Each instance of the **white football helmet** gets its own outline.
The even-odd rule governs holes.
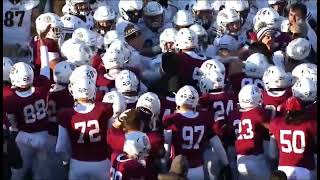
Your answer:
[[[148,155],[150,148],[151,150],[151,145],[148,137],[145,133],[138,131],[132,131],[134,132],[129,132],[125,134],[125,137],[126,139],[122,150],[130,156],[135,156],[139,159],[137,160],[144,160]]]
[[[45,13],[38,16],[35,23],[36,25],[36,29],[39,36],[40,34],[40,33],[44,32],[49,24],[51,25],[51,27],[47,35],[45,36],[48,38],[56,40],[60,38],[62,33],[63,23],[58,15],[57,15],[53,13]]]
[[[96,69],[89,65],[83,65],[81,66],[76,68],[71,74],[69,78],[70,83],[71,85],[75,83],[76,83],[79,78],[84,78],[93,81],[95,84],[97,77],[97,73]]]
[[[243,69],[245,74],[250,77],[257,78],[262,78],[265,71],[269,66],[267,59],[264,54],[259,53],[255,53],[251,55],[247,58],[247,60],[243,62],[244,64],[244,69]]]
[[[280,16],[277,11],[270,7],[265,7],[267,8],[263,8],[258,11],[253,19],[253,23],[256,31],[257,30],[259,29],[256,29],[261,22],[267,23],[266,24],[267,26],[272,28],[279,29],[280,29]]]
[[[309,41],[307,39],[303,38],[296,38],[290,42],[286,48],[286,54],[291,58],[295,60],[303,60],[307,58],[309,54],[311,49],[311,45]]]
[[[69,60],[66,60],[70,62],[77,66],[79,66],[87,64],[91,64],[91,62],[93,54],[92,50],[82,42],[78,40],[70,39],[69,39],[62,44],[61,49],[61,53]]]
[[[53,71],[53,75],[54,81],[58,84],[68,84],[69,82],[69,78],[71,74],[75,69],[77,67],[71,63],[67,61],[62,61],[58,63],[57,63]]]
[[[120,37],[117,31],[115,30],[111,30],[107,32],[104,37],[104,44],[105,48],[109,48],[110,45],[114,40],[119,39],[120,39]]]
[[[173,18],[173,21],[174,25],[184,27],[186,27],[190,26],[194,23],[195,19],[193,15],[190,11],[184,10],[179,10],[179,12],[178,10]]]
[[[90,0],[66,0],[66,4],[70,5],[69,6],[69,13],[76,15],[88,15],[91,10],[90,5]]]
[[[280,29],[282,33],[283,32],[287,32],[285,33],[289,32],[289,30],[290,24],[289,19],[285,18],[286,19],[282,20]]]
[[[231,1],[227,1],[229,0],[225,1],[225,5],[224,3],[226,9],[233,9],[237,11],[237,12],[241,12],[246,10],[249,9],[249,4],[247,0],[243,0]]]
[[[238,95],[238,97],[240,108],[245,109],[258,107],[262,102],[262,98],[261,91],[258,87],[252,84],[248,84],[244,86],[243,86],[240,91]]]
[[[143,19],[147,27],[148,27],[151,29],[157,29],[163,26],[164,22],[164,11],[162,5],[155,1],[150,1],[144,6],[143,11]]]
[[[3,81],[10,81],[10,78],[9,78],[11,70],[14,64],[13,63],[11,59],[7,57],[3,57]]]
[[[119,115],[126,110],[127,105],[125,99],[122,94],[116,91],[111,91],[107,93],[106,93],[103,98],[102,102],[107,103],[108,103],[112,104],[113,110],[114,117]]]
[[[212,3],[209,1],[197,1],[193,4],[192,9],[192,11],[195,18],[195,22],[199,24],[205,28],[207,31],[212,25],[215,17],[213,15],[214,13]]]
[[[28,63],[20,62],[19,62],[14,64],[10,72],[9,77],[13,86],[23,88],[25,87],[33,84],[34,76],[34,72],[30,65],[26,64]]]
[[[82,99],[94,100],[96,95],[96,86],[94,82],[86,78],[80,78],[82,77],[78,78],[76,82],[71,85],[73,86],[69,86],[69,90],[74,99],[76,100],[81,98]]]
[[[132,52],[131,52],[129,44],[125,41],[118,39],[116,39],[110,44],[109,49],[116,49],[120,51],[123,55],[126,62],[130,61],[131,60]]]
[[[153,117],[155,117],[159,115],[160,111],[160,106],[161,106],[159,97],[154,93],[150,92],[149,92],[142,94],[139,98],[136,104],[136,108],[138,108],[140,107],[148,109],[152,114]]]
[[[108,6],[101,6],[97,8],[94,13],[93,17],[95,21],[111,21],[115,20],[116,16],[114,10]]]
[[[116,69],[123,68],[125,63],[128,62],[125,58],[123,52],[118,49],[112,48],[108,48],[102,58],[103,63],[106,70],[112,69]]]
[[[193,87],[189,85],[186,85],[179,89],[175,96],[175,101],[177,106],[187,105],[191,105],[194,109],[198,105],[199,97],[199,95],[196,89]]]
[[[131,92],[138,92],[140,82],[139,81],[136,75],[132,72],[128,70],[122,70],[117,76],[115,80],[115,86],[118,91],[118,92],[122,93]]]
[[[233,34],[237,35],[238,32],[230,32],[227,26],[230,23],[234,23],[239,22],[239,26],[241,21],[239,14],[235,11],[237,10],[231,9],[222,9],[222,10],[218,12],[216,19],[217,24],[220,31],[225,34]]]
[[[71,34],[72,34],[75,29],[83,27],[83,28],[87,28],[87,25],[83,20],[76,16],[68,14],[67,14],[62,17],[61,16],[61,20],[63,24],[63,29],[64,33]]]
[[[93,17],[96,23],[96,26],[98,30],[101,34],[105,34],[107,32],[112,29],[116,22],[116,14],[113,9],[106,5],[105,5],[97,8],[94,13]]]
[[[287,79],[287,75],[285,71],[281,68],[277,66],[271,66],[264,72],[262,80],[264,84],[264,88],[265,86],[266,90],[269,90],[275,88],[283,88],[287,87],[288,83]]]
[[[310,79],[316,83],[317,83],[317,65],[310,63],[303,63],[295,67],[292,71],[293,82],[300,78],[305,78]]]
[[[98,42],[99,34],[86,28],[77,28],[72,34],[72,39],[74,39],[83,42],[86,46],[90,47],[93,52],[96,51],[97,48],[99,43]]]
[[[305,78],[299,78],[292,87],[292,90],[293,96],[297,97],[304,101],[315,101],[317,96],[317,88],[316,83],[309,79]]]
[[[195,32],[191,30],[188,28],[183,28],[178,31],[176,36],[175,39],[175,47],[180,50],[186,49],[197,48],[198,48],[198,38]]]
[[[209,41],[208,43],[208,34],[206,30],[200,25],[196,23],[192,25],[188,28],[191,30],[195,32],[197,36],[198,40],[198,44],[200,45],[201,50],[203,50],[207,49]]]
[[[118,5],[120,14],[123,19],[134,23],[137,23],[142,16],[143,1],[141,0],[129,0],[131,1],[124,0],[120,0]]]
[[[201,76],[206,74],[209,73],[214,70],[218,72],[223,75],[224,78],[226,74],[225,70],[226,72],[224,64],[220,61],[215,59],[210,59],[205,61],[204,61],[200,67],[200,68],[198,71],[196,68],[195,73],[196,74],[197,74]],[[197,77],[196,79],[198,79]]]
[[[220,37],[215,39],[217,40],[214,41],[214,45],[218,50],[222,49],[226,49],[230,51],[236,51],[240,46],[240,44],[233,36],[226,34],[225,34]]]
[[[166,48],[165,47],[166,43],[172,43],[173,45],[173,47],[171,48],[175,48],[174,44],[175,40],[175,36],[176,36],[178,31],[174,28],[166,28],[160,35],[160,47],[162,51],[162,52],[166,52]],[[170,49],[172,50],[174,49]]]
[[[206,93],[210,92],[210,90],[220,89],[224,88],[224,79],[225,79],[223,75],[219,72],[215,70],[214,70],[209,71],[209,72],[202,76],[199,82],[199,86],[200,90],[202,93]]]

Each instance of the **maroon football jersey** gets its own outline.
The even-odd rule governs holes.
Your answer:
[[[172,139],[171,141],[174,148],[174,155],[176,156],[180,154],[185,155],[188,159],[191,168],[197,167],[203,165],[203,160],[202,155],[205,148],[209,144],[209,139],[214,136],[213,124],[213,120],[208,112],[201,111],[196,117],[192,118],[188,118],[179,113],[176,113],[166,116],[163,122],[164,126],[166,130],[172,130]]]
[[[316,146],[315,142],[316,140],[315,138],[317,134],[317,124],[316,119],[307,119],[299,123],[293,123],[291,124],[287,123],[283,117],[278,117],[273,120],[270,124],[270,131],[275,137],[276,143],[278,148],[279,160],[279,166],[293,166],[306,168],[312,171],[315,167],[314,158],[314,154]]]
[[[96,82],[97,90],[98,91],[100,91],[104,93],[104,94],[113,90],[113,89],[117,89],[115,87],[115,82],[114,80],[110,80],[105,77],[104,78],[104,74],[98,74]]]
[[[176,104],[174,98],[166,97],[164,98],[160,98],[161,107],[159,116],[159,120],[163,121],[165,116],[172,114],[176,111]]]
[[[124,137],[125,132],[121,129],[120,128],[116,128],[112,126],[112,127],[108,129],[107,134],[107,142],[113,153],[117,152],[119,153],[123,151],[123,148],[125,140],[125,135]]]
[[[62,110],[58,112],[57,118],[60,125],[67,129],[69,136],[71,144],[72,151],[71,158],[82,161],[99,161],[106,160],[108,156],[106,138],[108,127],[108,122],[113,114],[113,110],[111,104],[101,103],[95,103],[95,106],[91,112],[87,113],[79,113],[74,110],[74,108],[67,108]]]
[[[238,133],[237,138],[235,142],[235,146],[237,154],[242,155],[257,155],[263,153],[263,142],[266,130],[266,128],[262,125],[269,120],[266,116],[265,110],[262,108],[254,108],[248,111],[239,111],[239,119],[235,120],[234,121],[234,125],[238,124],[238,129],[236,130]]]
[[[180,78],[180,79],[184,81],[183,84],[187,84],[189,85],[196,86],[196,82],[194,81],[192,75],[193,77],[194,68],[196,67],[200,68],[200,67],[204,61],[204,60],[195,59],[185,53],[178,53],[179,60],[178,63],[178,70],[177,68],[178,75]]]
[[[11,96],[8,97],[6,103],[5,108],[8,114],[13,114],[17,123],[17,127],[19,130],[31,133],[41,131],[48,130],[48,123],[47,108],[46,110],[47,104],[47,95],[50,88],[51,81],[44,76],[40,75],[34,79],[34,90],[33,94],[27,97],[22,97],[18,96],[14,91]]]
[[[112,161],[112,166],[110,170],[110,176],[111,180],[131,180],[132,178],[137,179],[141,178],[144,179],[147,175],[147,171],[145,167],[139,162],[137,160],[129,159],[126,154],[122,153],[118,155],[117,155],[113,162]],[[116,155],[111,155],[114,156]]]
[[[229,80],[231,84],[233,91],[237,94],[239,93],[242,87],[248,84],[253,84],[257,86],[258,87],[263,90],[264,88],[264,84],[262,80],[258,78],[254,78],[246,76],[245,73],[237,73],[230,75]]]
[[[57,91],[49,92],[48,99],[48,115],[49,125],[49,129],[48,133],[53,136],[57,136],[58,134],[57,111],[58,113],[61,109],[65,108],[69,108],[73,107],[74,103],[74,100],[72,96],[69,92],[67,87],[63,89],[59,91]]]
[[[11,85],[7,84],[4,84],[3,87],[3,111],[4,113],[8,111],[6,110],[7,106],[7,100],[12,94],[13,93],[14,93],[12,89],[11,90]]]
[[[232,110],[235,109],[238,101],[236,96],[233,93],[229,92],[220,92],[218,93],[208,93],[201,96],[199,100],[200,107],[203,111],[204,110],[208,111],[212,113],[212,118],[214,121],[214,125],[216,135],[217,134],[222,135],[222,128],[226,123],[227,117]]]
[[[96,53],[92,58],[92,67],[95,68],[98,74],[102,74],[106,73],[105,67],[104,67],[101,56],[100,55]]]
[[[239,125],[241,114],[241,113],[238,108],[235,108],[234,110],[230,112],[229,116],[227,118],[229,119],[227,119],[225,131],[223,131],[221,138],[222,141],[225,147],[232,146],[236,145],[235,144],[235,142],[239,133]]]
[[[31,42],[31,46],[33,47],[33,52],[34,74],[39,76],[41,67],[40,48],[40,42],[39,37]],[[48,49],[48,52],[56,53],[60,54],[59,55],[60,58],[61,56],[58,43],[57,41],[51,39],[45,38],[44,41]],[[52,75],[50,79],[53,79],[53,77]],[[53,75],[52,72],[51,74]]]
[[[292,91],[289,89],[288,89],[284,91],[284,93],[277,95],[279,96],[272,95],[269,91],[269,94],[266,90],[262,91],[262,97],[263,105],[264,105],[266,109],[270,109],[272,114],[271,115],[271,119],[272,119],[276,116],[280,115],[284,113],[284,109],[281,106],[282,103],[286,101],[286,100],[292,96]]]

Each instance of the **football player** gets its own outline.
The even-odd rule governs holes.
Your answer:
[[[181,154],[186,156],[189,162],[190,166],[188,173],[188,179],[192,179],[195,178],[200,179],[204,179],[203,159],[202,154],[205,149],[206,145],[210,142],[211,146],[216,150],[224,166],[228,166],[229,164],[226,154],[219,137],[214,133],[213,122],[210,115],[205,111],[200,111],[198,112],[194,110],[198,104],[199,96],[196,90],[191,86],[186,85],[181,88],[177,93],[175,99],[177,107],[176,113],[166,116],[163,122],[165,128],[164,133],[165,141],[166,157],[168,158],[170,154],[171,144],[174,149],[174,156]]]
[[[177,11],[173,18],[173,24],[174,28],[178,31],[183,28],[188,28],[193,24],[195,23],[195,19],[193,15],[190,11],[182,9],[182,10]]]
[[[81,27],[86,28],[92,30],[94,26],[94,22],[91,9],[90,7],[89,0],[66,0],[66,3],[61,11],[65,11],[64,15],[61,18],[62,21],[64,26],[65,33],[69,34],[73,32],[76,29]],[[70,37],[66,37],[67,40]]]
[[[264,73],[263,77],[262,79],[264,84],[265,90],[262,91],[262,101],[265,108],[270,110],[271,112],[271,118],[272,120],[275,116],[280,114],[282,110],[281,105],[284,102],[290,97],[292,96],[292,93],[290,89],[287,88],[291,86],[289,85],[287,78],[288,80],[287,74],[284,70],[277,66],[270,66]]]
[[[39,0],[30,1],[24,0],[7,0],[3,2],[3,36],[4,52],[3,50],[4,55],[9,57],[15,62],[19,62],[21,61],[19,51],[25,51],[27,46],[31,39],[29,38],[36,34],[35,23],[36,19],[41,13],[39,2]],[[21,57],[22,58],[26,57]]]
[[[192,85],[196,85],[196,84],[192,77],[195,68],[197,67],[199,68],[204,61],[207,60],[207,57],[199,55],[195,52],[199,45],[198,40],[197,34],[193,31],[187,28],[183,28],[178,31],[178,32],[175,38],[175,44],[176,48],[180,51],[176,54],[178,55],[177,62],[177,66],[175,70],[174,70],[179,77],[181,81],[181,86],[188,84]]]
[[[243,87],[247,84],[253,84],[258,87],[262,90],[264,89],[264,85],[262,81],[263,74],[265,71],[269,66],[267,58],[262,54],[260,53],[254,53],[249,56],[243,63],[243,71],[244,72],[231,74],[229,78],[232,88],[235,93],[238,93],[242,87]]]
[[[116,17],[116,15],[113,9],[110,7],[106,5],[105,6],[101,6],[96,9],[94,13],[93,17],[95,21],[95,30],[102,35],[105,35],[108,31],[113,30],[115,29]]]
[[[53,77],[55,82],[49,92],[48,97],[48,112],[49,128],[48,135],[49,133],[48,140],[48,146],[47,146],[50,159],[48,160],[48,164],[50,164],[50,170],[51,174],[50,178],[58,178],[62,179],[67,177],[67,173],[62,165],[62,161],[56,153],[55,150],[58,133],[58,123],[57,114],[61,109],[66,108],[70,108],[74,106],[74,101],[68,89],[69,79],[70,76],[75,67],[74,65],[67,61],[60,61],[55,67],[53,71]]]
[[[110,167],[110,162],[108,159],[106,138],[109,121],[113,115],[113,110],[111,104],[109,104],[98,102],[94,102],[96,94],[96,87],[93,81],[83,77],[78,77],[76,82],[69,86],[69,89],[75,101],[75,106],[71,108],[66,108],[59,111],[57,117],[59,121],[59,125],[58,138],[56,148],[56,152],[60,154],[64,161],[70,161],[69,179],[80,179],[84,178],[105,179],[109,177],[108,171]]]
[[[120,71],[115,80],[115,86],[118,92],[119,92],[123,95],[124,95],[126,103],[127,103],[127,109],[135,107],[136,104],[139,97],[142,93],[147,92],[147,87],[141,82],[140,81],[134,73],[128,70],[123,70],[121,71]]]
[[[311,80],[317,83],[317,66],[316,64],[308,63],[303,63],[295,67],[292,71],[292,79],[294,84],[296,80],[300,78],[306,78]]]
[[[202,76],[198,84],[201,92],[203,93],[199,100],[201,110],[212,112],[212,118],[214,121],[214,127],[215,133],[221,137],[224,131],[225,127],[227,123],[227,118],[230,112],[236,107],[237,99],[233,93],[224,90],[225,85],[224,82],[224,76],[219,72],[215,70],[212,70]],[[221,169],[221,165],[219,162],[218,154],[214,151],[213,152],[210,146],[204,152],[205,167],[208,172],[210,176],[218,175],[218,173]],[[225,145],[225,139],[222,139],[222,141]],[[213,164],[211,167],[209,163]]]
[[[236,135],[235,146],[237,157],[237,167],[239,175],[239,179],[243,178],[256,179],[269,179],[270,171],[265,158],[263,148],[263,141],[268,134],[266,128],[268,125],[269,118],[266,113],[264,109],[260,106],[262,102],[261,95],[261,91],[257,86],[252,84],[248,84],[243,87],[240,91],[238,96],[240,108],[236,110],[235,116],[231,117],[233,121],[234,131]]]
[[[91,48],[86,45],[83,41],[81,41],[74,39],[69,39],[62,44],[61,48],[61,52],[62,54],[67,60],[68,61],[72,63],[77,67],[81,66],[82,65],[91,65],[92,61],[93,52],[92,52]]]
[[[165,23],[164,20],[165,17],[164,12],[165,14],[163,7],[157,2],[151,1],[146,4],[143,9],[143,22],[139,23],[138,25],[141,31],[143,32],[142,35],[144,38],[144,47],[146,52],[144,53],[149,53],[148,56],[153,57],[161,53],[161,49],[159,46],[159,37],[163,30],[167,28],[171,28],[173,24],[169,23]]]
[[[99,51],[100,49],[100,52],[103,48],[104,38],[98,33],[94,31],[90,30],[86,28],[77,28],[72,34],[72,39],[82,42],[92,50],[93,55],[100,54]]]
[[[45,43],[45,37],[50,30],[50,26],[48,26],[45,31],[40,34],[40,41],[41,63],[40,76],[34,76],[34,72],[30,65],[23,62],[16,63],[12,68],[9,76],[13,87],[12,94],[8,97],[5,105],[8,119],[12,128],[18,130],[18,133],[16,137],[16,142],[20,150],[23,162],[23,167],[20,169],[12,169],[12,179],[23,179],[28,170],[32,170],[35,179],[48,177],[49,170],[46,162],[47,158],[47,150],[46,146],[48,134],[48,118],[46,110],[47,104],[47,94],[50,88],[50,73],[48,53],[48,49]]]
[[[146,179],[149,173],[146,167],[146,158],[150,149],[150,144],[149,139],[146,134],[138,131],[134,131],[126,134],[125,141],[123,148],[123,153],[118,154],[112,163],[112,166],[110,170],[110,180],[114,180],[118,179],[127,180],[134,178],[135,179]]]
[[[48,49],[49,61],[51,70],[53,70],[56,63],[58,63],[61,56],[59,46],[60,41],[61,43],[62,33],[62,29],[63,25],[61,20],[60,17],[53,13],[44,13],[37,17],[36,22],[36,28],[38,36],[35,36],[31,44],[31,45],[33,49],[33,56],[34,72],[36,76],[39,75],[41,67],[41,56],[40,49],[41,45],[40,34],[44,32],[46,29],[48,25],[50,25],[50,29],[46,36],[44,40],[46,45]],[[51,75],[51,79],[53,82],[53,78]]]
[[[7,57],[3,57],[3,113],[5,113],[6,112],[5,107],[7,97],[9,97],[12,93],[11,88],[10,73],[14,64],[13,63],[11,59]]]
[[[138,23],[142,16],[143,1],[141,0],[136,0],[130,1],[120,0],[119,3],[118,7],[119,9],[119,13],[121,17],[117,20],[116,29],[118,29],[118,25],[122,24],[123,23],[130,22],[136,25]]]
[[[308,112],[303,104],[303,100],[299,98],[295,97],[290,97],[286,102],[286,115],[284,116],[277,117],[271,121],[270,126],[270,133],[272,134],[270,140],[270,157],[277,160],[277,153],[278,155],[279,163],[278,170],[284,171],[288,178],[289,179],[295,178],[296,179],[314,179],[315,161],[314,155],[317,143],[316,139],[317,133],[317,121],[315,117],[308,113]],[[304,84],[311,80],[303,81],[305,80],[298,80],[294,86],[299,86],[299,88],[304,88],[298,85],[303,82],[305,83],[301,86],[308,86],[308,88],[311,88],[310,83]],[[308,98],[316,98],[316,93],[312,90]],[[300,95],[305,98],[308,96]],[[314,85],[313,88],[317,88]]]

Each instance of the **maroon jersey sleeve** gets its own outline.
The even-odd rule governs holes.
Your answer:
[[[165,117],[166,116],[174,113],[176,109],[176,105],[174,100],[173,100],[168,97],[164,98],[162,98],[160,99],[161,105],[160,113],[159,116],[159,120],[163,121]]]
[[[163,148],[164,142],[164,138],[162,134],[158,132],[149,132],[151,133],[147,133],[147,135],[149,139],[151,146],[151,148],[149,154],[152,157],[157,157],[161,154],[159,154],[161,149]]]
[[[124,169],[126,176],[124,177],[137,178],[142,178],[146,177],[147,174],[146,169],[143,165],[134,160],[135,161],[130,161],[124,165]]]
[[[123,130],[121,129],[116,128],[112,126],[112,127],[108,129],[107,134],[107,143],[113,152],[122,152],[125,140],[125,134]]]
[[[57,113],[57,118],[58,124],[65,128],[68,128],[69,121],[73,113],[72,114],[73,110],[70,108],[66,108],[59,110]]]
[[[174,116],[175,118],[176,114],[170,114],[172,115],[168,115],[164,117],[163,122],[164,127],[166,130],[170,130],[174,131],[178,129],[174,121]]]
[[[51,83],[50,78],[49,80],[46,76],[40,75],[35,77],[33,85],[36,87],[40,87],[44,88],[45,91],[49,92],[49,91],[51,87]]]

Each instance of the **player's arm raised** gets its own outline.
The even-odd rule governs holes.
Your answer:
[[[50,73],[49,60],[48,49],[44,41],[45,38],[48,32],[50,31],[51,25],[48,25],[45,31],[41,33],[40,34],[40,51],[41,67],[40,74],[47,77],[49,80],[50,78]]]

